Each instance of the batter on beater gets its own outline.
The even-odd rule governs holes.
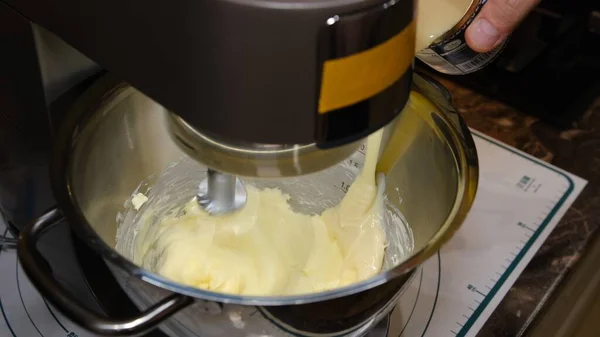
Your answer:
[[[277,189],[260,189],[247,185],[247,201],[243,208],[231,214],[211,217],[194,199],[186,204],[182,213],[167,216],[160,221],[158,228],[137,243],[135,262],[169,279],[191,286],[223,293],[250,295],[286,295],[318,292],[343,286],[364,280],[378,273],[382,266],[386,241],[383,224],[385,180],[383,174],[376,175],[376,167],[382,135],[382,129],[368,138],[365,165],[338,206],[325,210],[321,215],[307,215],[293,211],[288,203],[289,197]]]

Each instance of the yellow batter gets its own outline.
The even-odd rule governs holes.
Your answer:
[[[164,217],[157,228],[153,230],[138,247],[138,263],[170,279],[191,286],[219,292],[249,295],[279,295],[317,292],[350,284],[366,279],[378,273],[382,265],[386,239],[382,226],[384,207],[383,193],[385,189],[383,175],[378,176],[377,183],[375,170],[382,134],[380,130],[368,138],[366,159],[363,170],[338,206],[327,210],[320,215],[307,215],[294,212],[288,204],[289,196],[276,189],[260,190],[247,184],[247,203],[240,211],[224,216],[212,216],[206,213],[194,199],[185,206],[185,215]]]

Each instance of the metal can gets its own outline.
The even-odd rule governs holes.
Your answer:
[[[429,47],[417,52],[416,57],[437,71],[451,75],[465,75],[479,70],[493,62],[506,46],[507,40],[502,43],[489,52],[481,53],[474,51],[467,45],[465,37],[465,31],[479,12],[487,0],[473,0],[466,13],[460,21],[451,29],[431,44]]]

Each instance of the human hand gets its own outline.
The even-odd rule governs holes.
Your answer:
[[[470,48],[478,52],[486,52],[491,50],[503,42],[533,8],[539,4],[540,0],[488,0],[472,23],[467,29],[466,34],[467,43]]]

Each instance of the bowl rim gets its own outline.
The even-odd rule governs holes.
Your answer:
[[[243,305],[273,306],[306,304],[323,301],[350,295],[374,288],[409,272],[435,254],[444,243],[449,240],[462,224],[473,203],[478,182],[478,160],[474,142],[469,130],[460,116],[448,101],[448,94],[440,91],[442,85],[415,73],[413,80],[413,90],[420,92],[430,100],[438,109],[440,113],[436,114],[448,128],[447,141],[452,145],[453,153],[458,170],[458,190],[451,210],[440,228],[420,250],[414,251],[410,257],[395,267],[363,281],[339,288],[317,293],[281,296],[253,296],[228,294],[205,290],[181,284],[139,267],[104,242],[88,222],[78,205],[72,190],[70,175],[70,160],[80,131],[89,127],[88,123],[98,110],[115,103],[115,99],[128,96],[136,91],[133,87],[108,73],[83,94],[67,115],[57,135],[51,161],[51,185],[59,207],[67,219],[72,230],[97,253],[107,261],[131,275],[153,285],[169,291],[204,300]]]

